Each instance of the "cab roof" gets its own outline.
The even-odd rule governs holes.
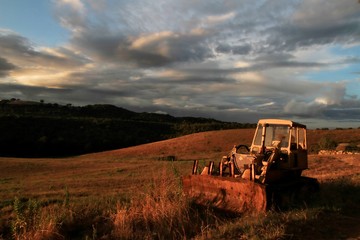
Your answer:
[[[260,119],[258,122],[258,124],[264,125],[265,124],[283,125],[287,125],[291,127],[295,127],[306,128],[306,125],[301,124],[290,120],[280,119]]]

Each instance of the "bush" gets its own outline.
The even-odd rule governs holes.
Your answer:
[[[320,150],[334,150],[337,146],[337,142],[333,140],[329,137],[327,136],[325,136],[321,138],[318,143]]]

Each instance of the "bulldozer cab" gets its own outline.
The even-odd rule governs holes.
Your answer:
[[[261,119],[258,123],[250,150],[250,154],[261,155],[266,155],[266,153],[276,150],[279,151],[280,159],[278,162],[278,169],[296,170],[297,169],[301,171],[308,168],[306,134],[306,126],[289,120],[271,119]]]

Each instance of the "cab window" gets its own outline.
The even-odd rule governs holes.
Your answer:
[[[254,145],[261,145],[262,132],[263,126],[261,125],[259,125],[257,129],[257,130],[254,141]]]
[[[267,128],[266,130],[265,145],[266,147],[270,147],[274,146],[275,141],[280,141],[280,147],[288,147],[289,143],[289,126],[285,125],[274,125],[270,124]]]

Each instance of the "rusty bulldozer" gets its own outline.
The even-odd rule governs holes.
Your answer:
[[[217,166],[212,160],[201,172],[198,168],[198,160],[194,161],[192,175],[183,176],[183,188],[185,193],[194,200],[195,203],[202,205],[210,205],[215,208],[231,212],[239,213],[250,212],[262,212],[274,208],[278,208],[282,209],[287,207],[297,200],[304,201],[310,194],[319,190],[319,184],[317,179],[301,176],[303,170],[308,169],[308,163],[306,133],[306,126],[302,124],[287,120],[273,119],[263,119],[258,122],[254,137],[250,149],[245,145],[240,145],[234,146],[229,155],[223,157]]]

